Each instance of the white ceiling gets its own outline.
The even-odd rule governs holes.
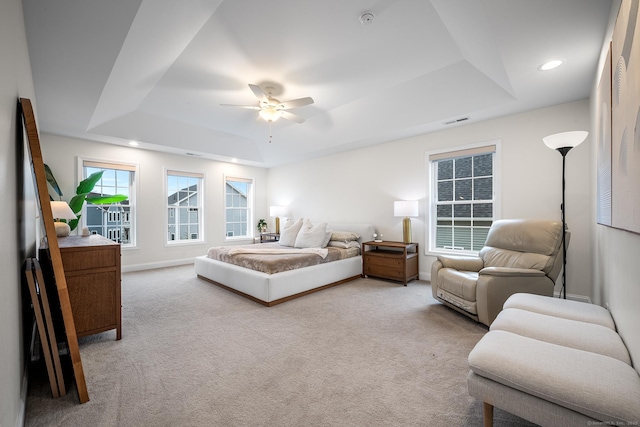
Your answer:
[[[35,86],[39,131],[123,145],[135,139],[142,148],[186,154],[190,153],[218,160],[268,167],[443,129],[447,122],[468,116],[468,123],[588,97],[594,79],[612,2],[603,0],[228,0],[23,0],[23,4]],[[275,87],[274,96],[282,101],[310,96],[316,103],[290,111],[307,120],[301,124],[281,119],[272,125],[273,141],[269,144],[269,125],[252,110],[219,106],[223,104],[258,104],[247,84]],[[566,61],[562,67],[545,73],[537,70],[541,64],[556,57]],[[376,15],[371,25],[363,25],[358,18],[366,11]]]

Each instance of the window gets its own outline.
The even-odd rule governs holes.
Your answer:
[[[82,179],[85,179],[95,172],[104,171],[101,178],[94,187],[91,196],[103,196],[119,194],[126,195],[128,199],[119,203],[103,205],[95,205],[88,202],[84,206],[83,222],[92,234],[99,234],[119,243],[124,247],[135,247],[135,180],[137,167],[135,165],[106,162],[82,160]]]
[[[203,181],[204,175],[199,173],[180,172],[169,170],[166,172],[167,219],[167,240],[168,244],[182,242],[191,242],[196,241],[201,242],[204,240],[203,233]]]
[[[251,225],[253,221],[253,180],[234,177],[225,177],[225,233],[228,239],[249,238],[253,238],[253,228]]]
[[[490,226],[497,217],[496,182],[496,144],[453,151],[428,154],[430,196],[428,238],[429,250],[433,252],[458,252],[473,253],[479,251],[484,245]]]

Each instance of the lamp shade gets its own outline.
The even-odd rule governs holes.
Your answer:
[[[60,220],[70,220],[78,218],[67,203],[63,201],[51,201],[50,203],[53,217],[56,234],[59,237],[64,237],[69,235],[70,231],[70,226],[66,223],[60,222]]]
[[[278,206],[270,206],[270,216],[273,217],[277,217],[290,218],[291,214],[290,213],[286,207]]]
[[[274,108],[267,108],[259,111],[259,115],[266,121],[271,122],[273,122],[277,120],[282,116],[283,112],[284,111],[278,110]]]
[[[573,148],[581,144],[585,140],[589,133],[585,131],[570,131],[568,132],[558,133],[544,137],[543,141],[547,147],[556,150],[562,148]]]
[[[50,201],[53,217],[55,219],[63,219],[67,220],[76,219],[77,217],[66,202],[62,201]]]
[[[418,201],[394,201],[394,217],[418,217],[418,207],[419,209]]]

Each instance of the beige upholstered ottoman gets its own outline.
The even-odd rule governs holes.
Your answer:
[[[503,310],[492,324],[490,330],[478,343],[469,355],[470,372],[468,378],[469,394],[483,401],[485,426],[492,425],[493,405],[540,425],[584,426],[590,424],[637,425],[640,420],[640,377],[631,364],[630,356],[620,336],[615,332],[613,320],[606,309],[594,305],[527,294],[516,294],[507,300]]]

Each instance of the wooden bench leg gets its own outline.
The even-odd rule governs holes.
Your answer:
[[[493,425],[493,405],[483,402],[483,417],[484,427],[492,427]]]

